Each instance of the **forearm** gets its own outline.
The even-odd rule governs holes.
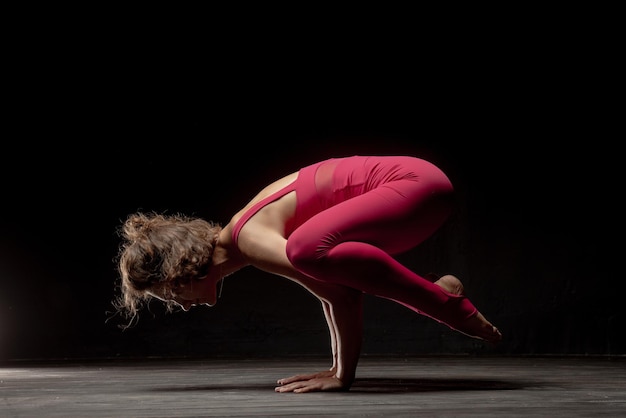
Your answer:
[[[350,386],[354,379],[362,345],[362,311],[363,295],[360,291],[342,286],[325,283],[305,277],[300,277],[297,281],[322,301],[323,309],[329,329],[333,359],[332,370],[337,378],[342,381],[345,386]]]
[[[332,310],[329,304],[322,300],[321,302],[323,310],[328,327],[331,345],[332,357],[332,364],[331,369],[334,373],[337,370],[338,364],[337,336],[336,329],[333,319]]]
[[[334,330],[335,340],[335,347],[333,368],[335,372],[335,376],[346,385],[350,386],[354,380],[362,346],[362,295],[359,293],[350,295],[352,297],[344,297],[329,303],[329,309],[331,316]]]
[[[360,355],[362,336],[362,300],[363,296],[361,292],[341,286],[329,285],[319,282],[312,283],[308,280],[297,280],[321,300],[329,329],[333,359],[332,366],[330,370],[305,374],[300,374],[277,380],[278,385],[274,390],[278,392],[298,392],[348,390],[353,384]]]

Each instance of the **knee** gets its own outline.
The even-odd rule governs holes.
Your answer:
[[[311,274],[315,266],[318,257],[315,246],[309,240],[305,240],[294,234],[287,240],[286,251],[287,258],[296,269],[307,274]]]

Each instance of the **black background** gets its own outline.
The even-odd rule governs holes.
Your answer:
[[[0,249],[0,356],[1,360],[170,356],[254,356],[327,354],[329,342],[318,302],[293,283],[250,269],[226,280],[223,298],[216,307],[166,314],[159,303],[151,304],[133,328],[122,332],[117,326],[125,322],[111,311],[116,285],[117,226],[134,210],[182,212],[225,223],[262,185],[321,158],[359,154],[408,154],[430,159],[446,171],[457,188],[458,208],[449,223],[421,247],[401,257],[418,272],[452,272],[462,277],[471,300],[504,332],[504,342],[495,348],[467,338],[389,302],[366,298],[364,354],[475,353],[529,355],[617,355],[626,353],[621,297],[624,287],[620,271],[613,267],[623,221],[617,186],[619,162],[613,98],[613,58],[588,32],[519,23],[511,28],[506,21],[489,27],[451,24],[426,31],[414,22],[388,22],[384,28],[369,19],[356,28],[328,31],[292,20],[286,28],[258,25],[244,33],[238,27],[192,24],[183,33],[165,24],[139,29],[132,23],[84,21],[80,24],[47,26],[43,31],[21,31],[9,62],[7,127],[2,144],[3,189]]]

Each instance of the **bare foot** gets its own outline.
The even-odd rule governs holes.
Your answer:
[[[502,335],[498,329],[493,325],[477,310],[476,313],[465,320],[455,328],[460,332],[471,337],[484,340],[494,344],[498,342],[502,339]],[[460,296],[464,296],[464,288],[460,280],[456,277],[452,275],[445,275],[434,282],[444,290],[449,293]]]
[[[439,286],[449,293],[457,295],[464,295],[464,288],[460,280],[456,277],[452,275],[445,275],[434,282]]]
[[[458,331],[471,337],[484,340],[493,344],[495,344],[502,340],[502,333],[493,325],[478,311],[475,314],[465,320],[463,325],[463,329],[458,329]]]

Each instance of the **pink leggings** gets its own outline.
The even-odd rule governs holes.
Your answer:
[[[392,255],[407,251],[421,243],[435,232],[444,222],[451,212],[453,188],[447,176],[435,166],[423,160],[411,159],[412,169],[420,174],[415,178],[404,178],[383,183],[358,195],[327,208],[312,216],[293,231],[287,241],[287,256],[296,269],[315,279],[344,285],[377,296],[395,301],[421,314],[455,328],[476,312],[476,308],[464,297],[451,294],[402,265]]]

